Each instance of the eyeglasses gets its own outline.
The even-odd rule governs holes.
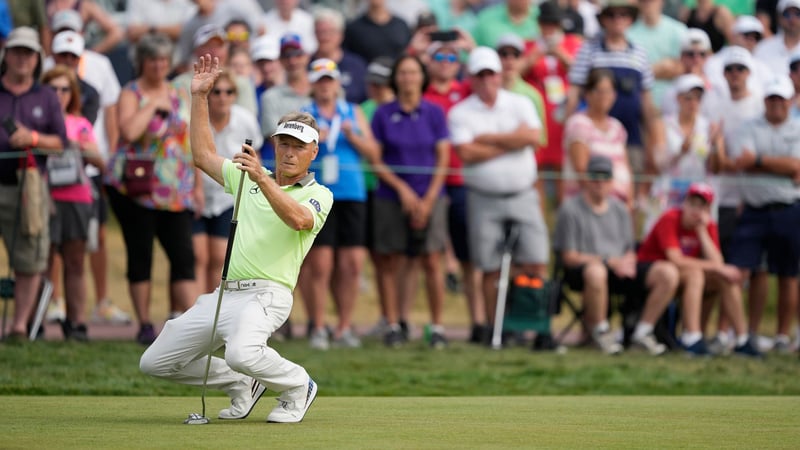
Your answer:
[[[67,93],[71,93],[71,88],[67,86],[60,86],[50,85],[51,88],[57,93],[63,94]]]
[[[761,33],[755,32],[748,32],[743,34],[743,36],[747,39],[754,40],[758,43],[762,38],[763,37]]]
[[[733,64],[725,67],[724,70],[726,72],[743,72],[749,69],[746,66],[738,64]]]
[[[232,89],[214,89],[210,92],[214,95],[220,96],[223,92],[224,93],[229,96],[236,94],[236,90],[231,88]]]
[[[794,8],[787,8],[781,13],[782,17],[786,19],[795,18],[800,18],[800,9]]]
[[[521,52],[515,49],[504,49],[499,51],[498,50],[498,55],[502,58],[508,58],[506,57],[516,58],[520,57],[521,53]]]
[[[689,58],[702,57],[706,57],[709,53],[705,51],[684,51],[680,54]]]
[[[433,60],[437,62],[443,62],[454,63],[458,61],[458,59],[457,55],[449,53],[435,53],[433,56]]]

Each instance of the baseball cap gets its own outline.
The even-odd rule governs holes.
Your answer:
[[[294,137],[305,143],[315,142],[319,142],[319,133],[312,127],[303,123],[295,121],[290,121],[279,124],[276,130],[272,135],[273,137],[280,135],[286,135]]]
[[[253,61],[266,60],[275,60],[279,59],[280,53],[279,42],[273,35],[265,35],[258,38],[252,43],[251,50],[251,57]]]
[[[500,59],[496,51],[488,47],[480,46],[473,49],[470,53],[467,66],[469,74],[475,75],[484,70],[489,70],[493,72],[498,73],[502,71],[502,67]]]
[[[564,13],[562,9],[555,0],[548,0],[550,1],[545,1],[539,4],[539,14],[537,20],[541,23],[551,23],[560,25],[564,17]]]
[[[765,84],[763,97],[766,98],[774,96],[778,96],[789,101],[794,96],[795,92],[793,84],[790,78],[786,75],[777,75]]]
[[[686,197],[695,196],[699,197],[704,200],[708,204],[712,204],[714,197],[714,191],[710,184],[703,182],[693,182],[689,187],[686,194]]]
[[[705,84],[703,80],[698,76],[694,74],[685,74],[680,76],[675,80],[674,85],[677,93],[682,94],[687,93],[694,89],[705,90]]]
[[[30,27],[22,26],[12,30],[8,35],[5,45],[5,49],[19,47],[23,47],[41,53],[42,49],[37,31]]]
[[[223,45],[226,41],[226,34],[220,26],[213,24],[206,24],[197,29],[194,35],[193,42],[195,49],[209,42],[213,39],[219,39]]]
[[[367,67],[366,82],[381,85],[388,85],[390,80],[392,70],[393,60],[388,57],[378,57],[370,63]]]
[[[431,56],[442,50],[448,50],[454,54],[458,54],[459,50],[454,41],[432,41],[430,45],[426,48],[426,53]]]
[[[85,40],[78,32],[66,30],[59,33],[54,37],[52,44],[52,50],[54,54],[65,53],[69,53],[77,56],[81,56],[85,48]]]
[[[299,35],[294,33],[290,33],[282,36],[280,40],[280,53],[282,56],[292,54],[304,53],[301,39]]]
[[[506,33],[501,36],[497,41],[495,45],[495,49],[500,49],[506,47],[511,47],[521,52],[525,51],[525,44],[522,38],[516,34],[512,33]]]
[[[689,28],[683,37],[680,48],[682,52],[684,51],[695,50],[699,45],[699,49],[705,51],[709,51],[712,49],[710,39],[706,32],[701,29],[695,28]]]
[[[755,33],[764,34],[764,28],[762,23],[756,17],[748,15],[742,15],[737,18],[733,26],[733,31],[738,34]]]
[[[325,58],[315,60],[311,63],[309,71],[309,81],[313,83],[318,81],[324,77],[329,77],[335,80],[340,80],[341,74],[337,65],[333,60]]]
[[[78,32],[82,31],[84,26],[83,20],[79,12],[73,9],[65,9],[55,13],[52,19],[51,27],[53,31],[65,30],[66,29]]]
[[[625,8],[629,10],[634,20],[636,20],[639,10],[636,0],[607,0],[601,1],[599,3],[600,8],[599,15],[605,15],[609,9],[616,8]]]
[[[789,8],[792,7],[800,9],[800,0],[781,0],[778,2],[777,9],[779,13],[785,12],[784,11]]]
[[[608,157],[601,155],[592,155],[589,160],[587,168],[587,173],[591,179],[596,179],[600,178],[605,179],[611,179],[613,172],[613,166],[612,162]]]
[[[753,61],[750,52],[745,48],[738,46],[729,46],[725,51],[723,59],[723,67],[726,67],[736,65],[741,65],[746,67],[752,71],[752,67]]]

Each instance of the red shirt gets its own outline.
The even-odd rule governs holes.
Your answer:
[[[452,106],[459,102],[471,94],[471,90],[468,82],[461,82],[453,80],[448,89],[444,92],[439,92],[430,84],[424,93],[423,98],[441,107],[447,115]],[[463,165],[452,144],[450,147],[450,155],[448,167],[449,173],[446,178],[445,182],[447,186],[464,186],[464,181],[461,172]]]
[[[686,229],[681,226],[681,209],[670,209],[661,216],[643,242],[638,250],[637,259],[641,262],[652,262],[666,259],[666,250],[672,248],[679,248],[685,256],[701,258],[702,252],[699,239],[694,229]],[[720,247],[716,223],[710,222],[707,226],[708,233],[718,249]]]

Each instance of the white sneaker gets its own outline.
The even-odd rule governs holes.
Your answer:
[[[46,322],[50,323],[59,322],[63,322],[66,318],[66,308],[65,301],[63,298],[51,299],[49,302],[45,317]]]
[[[314,330],[311,335],[309,339],[309,345],[311,349],[318,350],[329,350],[330,344],[327,331],[324,329],[319,330]]]
[[[652,355],[655,356],[661,355],[667,351],[667,347],[663,344],[659,343],[652,332],[646,335],[641,337],[632,336],[631,340],[634,345],[645,350]]]
[[[224,420],[236,420],[245,419],[250,413],[266,390],[266,388],[255,379],[250,377],[249,389],[232,398],[230,408],[222,409],[219,413],[218,418]]]
[[[592,337],[596,345],[600,348],[603,353],[610,355],[615,355],[620,353],[623,351],[623,347],[617,341],[613,333],[609,330],[604,332],[593,332]]]
[[[317,394],[318,388],[316,383],[309,377],[307,385],[292,389],[285,392],[278,398],[278,404],[267,417],[267,422],[278,423],[296,423],[302,421],[307,411],[315,399]]]
[[[366,334],[367,337],[382,337],[391,330],[385,318],[381,317],[379,320]]]
[[[118,325],[130,324],[132,320],[129,314],[124,311],[107,299],[99,300],[92,313],[92,323],[104,323]]]
[[[359,338],[353,333],[351,329],[344,330],[339,338],[334,339],[333,343],[332,343],[334,347],[347,348],[361,348],[361,342]]]

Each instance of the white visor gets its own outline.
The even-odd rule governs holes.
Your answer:
[[[319,143],[319,133],[312,127],[303,123],[295,121],[288,121],[279,125],[277,129],[272,135],[272,137],[280,135],[288,135],[296,138],[305,143],[315,142]]]

